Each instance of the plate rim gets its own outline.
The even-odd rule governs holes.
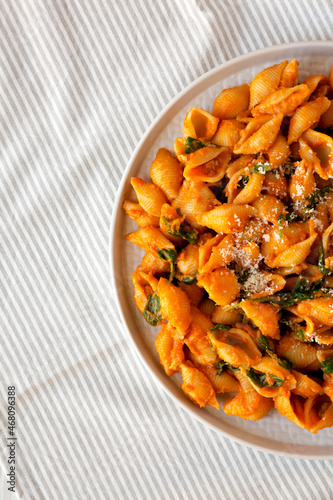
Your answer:
[[[123,327],[130,338],[136,354],[155,380],[169,397],[179,406],[196,419],[216,432],[220,433],[226,438],[252,449],[279,456],[304,460],[333,460],[333,452],[329,454],[305,454],[301,452],[294,453],[287,451],[278,450],[247,440],[217,426],[199,414],[190,402],[180,400],[171,388],[169,381],[162,372],[158,371],[153,363],[153,359],[141,350],[139,341],[132,334],[124,313],[116,278],[117,274],[115,266],[116,229],[125,189],[129,175],[140,153],[149,150],[145,143],[154,135],[159,136],[158,125],[162,119],[168,123],[167,116],[171,114],[176,105],[187,95],[200,93],[200,88],[205,81],[213,79],[219,73],[249,60],[256,59],[268,54],[273,58],[277,53],[294,48],[312,48],[316,46],[331,47],[333,52],[333,41],[315,41],[296,42],[274,45],[246,53],[229,60],[210,70],[194,80],[173,98],[157,115],[143,135],[134,150],[121,177],[112,209],[112,213],[109,234],[109,246],[108,250],[109,264],[109,270],[111,279],[112,295],[116,303]],[[243,428],[240,433],[247,433]],[[301,447],[306,447],[309,445],[297,445]],[[258,440],[260,436],[252,436]],[[215,83],[211,81],[210,86]],[[231,73],[236,73],[236,69]]]

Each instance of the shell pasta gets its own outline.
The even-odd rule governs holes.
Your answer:
[[[154,343],[166,376],[181,375],[184,394],[198,407],[211,406],[214,410],[249,420],[260,420],[273,409],[300,427],[315,434],[333,424],[333,67],[329,75],[313,75],[300,82],[298,75],[299,62],[294,59],[264,69],[251,80],[237,87],[222,89],[208,110],[194,107],[183,118],[182,137],[177,137],[169,149],[159,149],[151,166],[149,179],[132,178],[133,198],[124,201],[123,209],[138,225],[137,230],[126,235],[126,240],[144,249],[145,255],[132,274],[135,304],[145,320],[159,329]]]

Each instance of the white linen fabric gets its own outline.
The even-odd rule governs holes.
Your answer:
[[[21,499],[246,499],[332,500],[332,461],[301,461],[264,454],[228,440],[185,413],[152,379],[122,327],[110,285],[108,258],[109,225],[116,192],[123,172],[134,148],[154,118],[175,95],[202,74],[233,57],[264,47],[294,41],[331,40],[333,22],[332,0],[162,0],[12,0],[2,0],[0,22],[1,84],[1,286],[2,304],[0,350],[1,465],[7,473],[6,390],[9,385],[17,386],[17,492]]]

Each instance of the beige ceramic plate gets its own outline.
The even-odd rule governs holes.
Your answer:
[[[328,74],[333,63],[333,42],[305,42],[272,47],[239,57],[211,71],[194,82],[175,98],[156,119],[138,145],[124,174],[118,193],[114,208],[110,238],[110,261],[112,280],[123,322],[146,364],[157,381],[161,383],[166,392],[186,410],[208,426],[241,443],[265,451],[282,455],[310,459],[333,459],[333,429],[325,429],[314,435],[301,429],[274,410],[259,422],[253,422],[225,415],[223,410],[217,411],[208,407],[201,409],[195,406],[186,398],[181,389],[181,377],[178,373],[172,377],[167,377],[159,362],[154,346],[154,340],[158,331],[148,325],[137,310],[133,298],[133,288],[130,276],[142,259],[143,252],[136,246],[124,241],[124,235],[137,229],[136,224],[123,213],[122,206],[124,198],[133,195],[129,181],[133,175],[149,180],[149,169],[157,150],[162,146],[172,151],[174,139],[182,135],[182,124],[187,111],[194,106],[201,107],[210,111],[215,98],[222,89],[248,82],[262,69],[286,59],[290,60],[295,57],[300,63],[300,82],[307,76],[324,73]]]

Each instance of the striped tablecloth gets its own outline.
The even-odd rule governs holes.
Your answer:
[[[109,224],[117,188],[132,151],[153,119],[176,94],[203,73],[234,57],[256,49],[292,41],[327,40],[332,38],[333,4],[331,0],[127,0],[2,0],[0,14],[1,92],[1,292],[0,386],[1,430],[5,430],[7,419],[6,394],[8,386],[16,386],[17,458],[16,489],[21,499],[231,499],[333,499],[333,463],[326,461],[300,461],[268,455],[236,444],[202,425],[179,408],[149,376],[122,327],[109,284],[108,253]],[[8,473],[6,432],[1,432],[1,462],[4,475]]]

